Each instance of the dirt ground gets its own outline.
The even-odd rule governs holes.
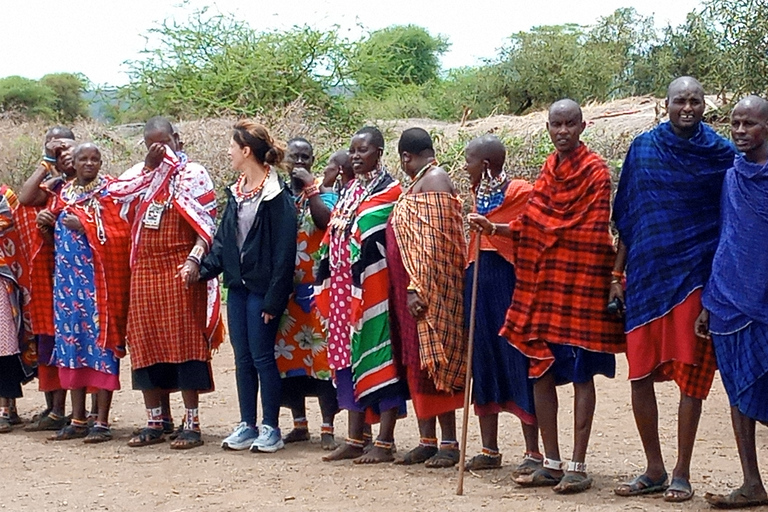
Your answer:
[[[549,489],[523,490],[510,481],[510,472],[524,451],[518,419],[504,414],[500,421],[500,445],[505,458],[503,469],[466,476],[463,496],[456,496],[457,471],[391,465],[359,467],[348,461],[324,464],[319,443],[320,414],[314,398],[308,404],[312,442],[293,444],[273,455],[223,451],[218,444],[238,421],[233,358],[228,344],[213,358],[217,391],[201,399],[201,418],[206,446],[187,452],[170,451],[168,443],[133,450],[125,445],[132,429],[145,421],[140,393],[130,389],[129,363],[124,361],[122,381],[124,389],[116,393],[111,417],[117,439],[101,445],[85,445],[78,441],[54,443],[46,440],[46,433],[26,433],[20,428],[0,437],[0,471],[3,477],[0,509],[13,511],[98,510],[120,511],[151,510],[179,512],[197,510],[338,510],[454,511],[461,510],[574,510],[585,511],[634,510],[696,510],[708,508],[702,497],[706,491],[720,492],[740,483],[739,463],[729,421],[727,399],[718,378],[705,405],[693,461],[692,481],[697,494],[691,502],[680,505],[667,504],[657,497],[622,499],[615,497],[611,489],[619,482],[643,469],[642,451],[631,413],[625,358],[620,355],[616,380],[598,379],[598,402],[588,460],[590,471],[595,480],[593,488],[581,495],[566,497],[556,495]],[[658,386],[662,443],[670,472],[675,457],[677,389],[671,383]],[[408,418],[398,423],[395,442],[402,453],[419,442],[415,418],[411,408]],[[561,439],[563,456],[570,452],[572,427],[569,417],[572,400],[569,388],[561,388]],[[29,418],[45,401],[32,382],[19,402],[21,416]],[[481,448],[476,417],[470,416],[468,454],[474,454]],[[759,427],[757,444],[764,463],[768,445],[768,430]],[[346,432],[346,415],[341,413],[337,421],[337,439],[342,440]],[[292,425],[288,411],[282,410],[281,424],[286,431]],[[178,394],[173,400],[175,417],[181,418],[182,407]]]

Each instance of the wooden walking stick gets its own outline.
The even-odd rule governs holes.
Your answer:
[[[471,390],[473,347],[475,327],[479,264],[480,244],[480,237],[483,233],[478,233],[474,253],[474,263],[471,294],[471,300],[469,324],[468,345],[468,357],[464,393],[465,391],[462,427],[462,433],[460,449],[459,474],[456,495],[463,495],[463,486],[465,467],[467,436]]]

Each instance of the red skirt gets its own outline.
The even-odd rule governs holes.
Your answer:
[[[176,276],[178,266],[184,263],[197,238],[196,232],[174,207],[164,211],[159,230],[142,228],[136,258],[131,277],[130,304],[127,325],[127,337],[133,370],[161,363],[181,363],[192,360],[205,361],[210,360],[210,349],[205,333],[207,296],[205,281],[186,288],[182,280]]]
[[[627,334],[627,357],[629,365],[629,380],[643,379],[653,374],[654,381],[663,381],[674,380],[685,395],[700,399],[707,398],[716,370],[716,361],[712,341],[695,336],[694,327],[695,321],[701,311],[701,288],[693,292],[680,304],[676,306],[664,316],[637,328]]]
[[[464,401],[464,392],[462,391],[452,394],[437,391],[432,384],[432,393],[423,391],[433,382],[425,372],[417,370],[412,366],[407,366],[407,375],[408,385],[415,412],[418,419],[429,419],[463,407]]]
[[[58,367],[41,364],[39,364],[37,369],[38,373],[39,391],[44,392],[51,392],[63,389],[59,377]]]

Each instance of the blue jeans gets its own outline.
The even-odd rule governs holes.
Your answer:
[[[250,292],[244,288],[229,288],[227,301],[229,334],[235,356],[237,389],[241,416],[241,421],[254,426],[257,420],[256,401],[260,382],[263,417],[262,423],[277,429],[281,395],[281,379],[277,366],[274,353],[275,340],[280,320],[279,315],[266,324],[261,316],[264,297]]]

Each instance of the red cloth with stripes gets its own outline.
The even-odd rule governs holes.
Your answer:
[[[66,184],[51,206],[51,212],[58,216],[61,212],[76,215],[83,226],[86,237],[93,254],[96,295],[99,306],[99,317],[100,329],[98,345],[114,351],[116,356],[121,357],[125,355],[125,341],[131,273],[129,264],[130,244],[130,226],[120,215],[120,205],[116,204],[109,195],[102,196],[100,192],[113,178],[105,176],[103,182],[95,192],[86,196],[96,198],[100,207],[101,222],[106,240],[101,244],[95,219],[90,211],[84,208],[86,201],[82,200],[67,205],[62,195],[67,188],[73,186],[74,181]]]
[[[14,212],[14,217],[21,241],[23,252],[27,258],[29,270],[29,288],[30,298],[29,309],[33,333],[37,335],[54,335],[53,309],[53,280],[54,260],[53,243],[44,239],[36,223],[37,214],[46,208],[20,205]]]
[[[511,305],[500,333],[531,360],[530,376],[542,376],[555,360],[546,343],[566,344],[597,352],[618,353],[626,351],[622,320],[606,311],[607,297],[615,255],[612,238],[609,231],[611,187],[610,172],[603,159],[583,144],[567,155],[559,158],[557,151],[549,156],[535,185],[525,209],[515,226],[519,233],[516,263],[516,284]]]
[[[132,271],[127,331],[127,339],[133,368],[138,369],[161,363],[180,363],[193,360],[208,361],[211,357],[211,348],[206,336],[206,307],[207,301],[206,282],[196,283],[186,288],[182,280],[176,277],[178,265],[184,262],[195,244],[197,234],[175,206],[164,211],[159,230],[143,228]]]

